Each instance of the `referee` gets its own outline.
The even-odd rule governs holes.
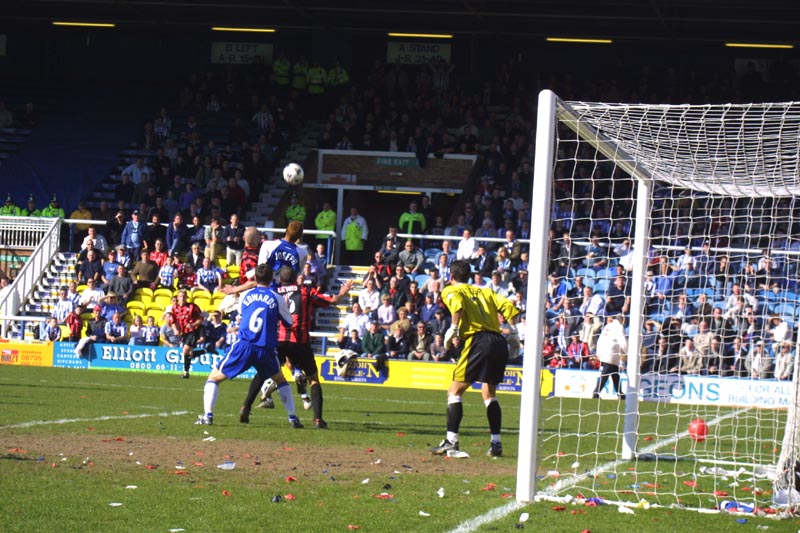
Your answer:
[[[483,383],[481,389],[491,433],[491,443],[487,455],[491,457],[502,456],[502,446],[500,438],[501,424],[501,408],[496,396],[496,387],[503,380],[505,368],[509,357],[507,341],[502,335],[497,314],[502,314],[509,323],[516,324],[518,310],[511,301],[486,288],[477,287],[469,284],[471,270],[468,261],[458,260],[452,263],[450,283],[442,292],[442,299],[452,315],[452,324],[445,334],[445,347],[449,348],[454,337],[459,337],[464,341],[462,351],[453,374],[453,381],[448,390],[447,417],[447,436],[438,446],[431,449],[433,455],[445,455],[448,451],[460,449],[458,432],[463,414],[462,395],[473,382]]]

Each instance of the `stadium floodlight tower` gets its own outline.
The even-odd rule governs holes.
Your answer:
[[[732,499],[740,506],[763,507],[800,504],[794,481],[800,443],[800,403],[796,324],[800,323],[800,287],[797,282],[800,251],[800,201],[800,103],[693,105],[660,105],[565,102],[547,89],[539,94],[534,172],[524,377],[522,390],[517,485],[517,501],[530,501],[537,497],[596,497],[623,505],[678,505],[701,510],[730,508]],[[620,264],[623,281],[629,287],[630,305],[624,312],[629,345],[622,375],[623,402],[609,385],[593,399],[598,371],[565,368],[543,369],[542,354],[549,318],[545,312],[548,273],[554,272],[571,288],[580,283],[601,295],[612,292]],[[687,339],[703,334],[705,340],[695,369],[677,355]],[[577,317],[577,328],[590,347],[601,330],[604,319]],[[665,278],[669,293],[658,297],[646,273]],[[585,254],[594,236],[606,248],[602,258]],[[735,284],[740,284],[742,305],[732,311],[728,305]],[[743,343],[749,352],[727,350]],[[562,234],[569,234],[571,245],[561,244]]]

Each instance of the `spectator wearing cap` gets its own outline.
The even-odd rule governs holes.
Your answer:
[[[0,216],[20,216],[20,209],[14,203],[12,195],[10,193],[6,196],[4,204],[0,208]]]
[[[131,220],[125,223],[121,237],[121,243],[124,244],[128,252],[129,257],[133,260],[139,257],[141,251],[147,249],[149,236],[146,224],[140,220],[140,214],[137,208],[131,214]]]
[[[120,244],[115,247],[116,252],[116,257],[117,263],[123,266],[129,271],[133,263],[127,253],[125,245]]]
[[[110,292],[102,298],[100,303],[102,316],[108,321],[111,321],[114,314],[120,314],[120,316],[124,316],[127,312],[125,307],[120,304],[117,294],[113,292]]]
[[[78,358],[84,355],[86,347],[91,343],[103,343],[107,341],[105,329],[107,320],[101,315],[102,307],[99,305],[94,305],[92,309],[92,317],[87,323],[84,335],[78,342],[75,348],[75,353]]]
[[[85,201],[80,201],[77,208],[70,215],[70,219],[87,220],[87,221],[92,219],[92,213],[87,207]],[[82,223],[75,223],[72,227],[73,234],[72,237],[74,242],[83,242],[84,238],[87,236],[90,225]]]
[[[30,194],[28,198],[26,207],[20,210],[20,216],[33,217],[37,217],[41,216],[41,210],[36,208],[36,200],[34,195]]]
[[[48,206],[41,210],[41,217],[52,218],[65,218],[65,213],[63,209],[60,205],[57,195],[53,194],[50,202]]]

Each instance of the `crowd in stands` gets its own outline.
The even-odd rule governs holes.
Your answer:
[[[399,359],[450,362],[457,362],[460,344],[445,349],[442,341],[445,332],[450,325],[449,311],[442,301],[441,292],[450,279],[450,264],[457,259],[469,262],[474,272],[474,284],[484,286],[510,299],[524,310],[527,288],[528,245],[516,239],[514,228],[491,234],[494,242],[480,243],[473,238],[469,228],[465,227],[460,235],[451,232],[452,239],[403,239],[398,236],[398,227],[413,234],[434,234],[427,230],[435,227],[432,210],[424,206],[420,210],[417,200],[411,200],[407,211],[401,215],[397,224],[392,224],[361,282],[362,289],[352,303],[351,310],[341,325],[338,340],[338,346],[377,360],[379,369],[389,359]],[[509,324],[502,325],[511,347],[510,362],[520,363],[522,355],[520,332]],[[485,215],[468,201],[467,210],[477,209],[476,217]]]
[[[511,298],[525,311],[530,224],[535,97],[538,91],[549,86],[567,100],[576,95],[587,101],[719,102],[740,100],[759,93],[757,73],[739,79],[725,67],[700,71],[617,66],[604,78],[530,74],[515,58],[500,62],[485,82],[468,84],[457,68],[442,62],[419,66],[386,65],[377,60],[364,79],[352,80],[338,64],[326,70],[316,62],[279,56],[271,69],[195,75],[179,94],[179,109],[188,116],[179,128],[165,108],[143,128],[138,147],[151,153],[124,169],[113,207],[103,203],[92,217],[106,220],[106,247],[87,236],[98,250],[80,262],[82,276],[109,287],[119,261],[134,287],[154,289],[177,278],[177,286],[201,284],[212,292],[220,287],[226,273],[214,261],[235,264],[244,245],[230,242],[236,216],[268,181],[304,115],[327,118],[318,148],[414,152],[423,167],[427,158],[452,153],[478,154],[481,171],[456,213],[437,213],[428,196],[421,196],[399,220],[375,254],[359,294],[339,333],[339,345],[370,357],[455,361],[457,355],[442,348],[441,337],[449,319],[439,297],[453,259],[466,259],[474,266],[474,281]],[[651,251],[646,289],[648,315],[644,333],[643,370],[668,373],[788,378],[783,353],[794,358],[793,323],[775,310],[773,303],[794,288],[785,281],[793,275],[790,264],[776,265],[768,250],[759,261],[713,252],[731,243],[723,223],[711,216],[689,216],[690,210],[665,208],[653,218],[654,243],[703,249],[700,254]],[[629,315],[632,260],[632,181],[618,170],[601,164],[591,148],[581,146],[573,165],[556,167],[544,363],[555,368],[599,368],[594,352],[597,335],[608,316]],[[199,117],[225,110],[236,114],[225,147],[201,139]],[[306,280],[325,289],[323,249],[307,267]],[[523,338],[506,324],[513,361],[520,361]],[[401,240],[395,235],[399,232],[447,236],[450,240]],[[293,201],[287,209],[287,220],[305,219],[308,207]],[[317,229],[332,229],[329,204],[315,216]],[[671,222],[677,215],[709,223],[687,229]],[[161,231],[161,222],[169,222],[165,235],[150,237],[148,230]],[[135,218],[143,232],[137,236],[129,228]],[[747,207],[738,202],[725,207],[733,210]],[[131,294],[113,291],[123,300]],[[147,254],[138,254],[147,241]]]

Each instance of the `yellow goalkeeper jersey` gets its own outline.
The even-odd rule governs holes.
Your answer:
[[[460,323],[458,324],[459,334],[462,338],[467,338],[481,331],[488,331],[500,333],[500,326],[498,318],[498,313],[502,314],[508,322],[520,312],[511,301],[494,293],[491,289],[478,287],[464,283],[453,285],[448,285],[442,291],[442,297],[443,301],[451,313],[462,312]]]

